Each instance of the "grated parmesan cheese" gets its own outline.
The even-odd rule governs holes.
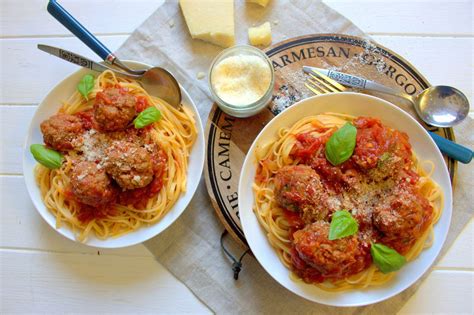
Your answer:
[[[234,55],[224,59],[217,64],[212,71],[211,80],[213,87],[217,95],[225,102],[237,106],[243,106],[251,104],[257,101],[264,96],[268,89],[271,81],[271,70],[267,62],[263,59],[257,56],[249,55]]]

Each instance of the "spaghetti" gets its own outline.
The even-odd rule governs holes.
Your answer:
[[[64,224],[71,228],[79,241],[84,242],[93,234],[100,239],[120,236],[138,229],[143,226],[156,223],[170,210],[180,196],[186,189],[188,160],[190,151],[197,136],[197,131],[192,113],[184,107],[180,110],[174,108],[161,99],[150,95],[135,81],[118,77],[110,71],[105,71],[95,79],[94,86],[86,99],[76,91],[61,107],[58,114],[79,117],[84,130],[72,141],[74,147],[63,150],[64,160],[60,168],[50,169],[38,163],[35,169],[35,175],[45,206],[56,216],[56,229]],[[128,103],[132,104],[129,108],[135,115],[148,107],[156,107],[161,113],[161,119],[142,129],[136,130],[130,122],[124,129],[111,132],[101,132],[97,124],[97,103],[109,105],[111,98],[115,102],[121,102],[119,110],[123,110]],[[104,92],[107,88],[118,90],[116,99]],[[123,162],[131,161],[127,171],[136,173],[124,173]],[[95,190],[102,184],[107,186],[98,196]],[[110,166],[113,153],[117,153],[118,149],[115,165]],[[80,181],[89,180],[93,185],[86,186]],[[46,127],[42,130],[47,144]],[[96,206],[92,203],[86,204],[90,200],[94,200]],[[87,193],[88,199],[80,194]],[[65,131],[60,134],[64,138]],[[125,114],[120,113],[119,119]]]
[[[292,279],[314,284],[326,291],[341,291],[382,285],[395,276],[393,272],[384,274],[374,264],[370,255],[370,243],[379,242],[393,247],[409,261],[414,260],[424,248],[430,247],[433,241],[433,226],[440,218],[443,194],[440,188],[430,177],[435,167],[431,161],[420,162],[412,151],[406,134],[386,127],[377,119],[330,113],[302,118],[291,127],[280,129],[274,141],[257,146],[256,153],[258,168],[253,188],[255,198],[254,211],[261,226],[265,229],[269,242],[276,251],[282,263],[292,271]],[[331,135],[348,121],[357,126],[357,138],[354,153],[350,159],[338,166],[331,166],[324,155],[324,146]],[[349,210],[358,221],[359,229],[357,235],[338,241],[328,241],[327,232],[332,212],[343,209]],[[411,219],[390,216],[396,210]]]

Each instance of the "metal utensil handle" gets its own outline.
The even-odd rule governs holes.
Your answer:
[[[432,132],[428,132],[440,150],[442,152],[448,156],[452,158],[465,164],[471,163],[473,156],[473,151],[468,148],[451,141],[440,136]]]
[[[95,71],[102,72],[109,69],[109,68],[102,65],[84,57],[75,53],[69,51],[54,47],[46,45],[38,44],[38,49],[46,52],[58,57],[62,59],[80,66],[86,68],[88,68]]]
[[[73,63],[82,67],[90,69],[94,71],[101,72],[108,70],[110,70],[120,75],[139,80],[141,76],[134,75],[117,70],[98,63],[91,60],[75,53],[55,47],[46,45],[39,44],[37,48],[62,59],[69,62]]]
[[[328,70],[328,76],[333,79],[342,84],[357,88],[377,91],[379,92],[391,94],[402,97],[411,101],[411,96],[397,90],[388,87],[373,81],[369,80],[353,75],[331,70]]]
[[[353,75],[332,70],[323,69],[315,67],[310,67],[306,66],[302,68],[306,71],[313,69],[322,73],[326,75],[336,81],[344,85],[361,89],[378,91],[379,92],[397,96],[405,99],[413,103],[414,103],[412,96],[370,80],[369,80]]]
[[[91,33],[82,25],[67,11],[59,4],[54,0],[50,0],[47,6],[47,11],[58,21],[75,35],[99,56],[106,61],[112,62],[115,57],[109,49],[103,44]]]

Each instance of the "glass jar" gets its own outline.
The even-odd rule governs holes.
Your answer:
[[[241,118],[253,116],[265,108],[267,104],[271,101],[274,87],[274,73],[272,63],[265,53],[259,49],[252,46],[244,45],[238,45],[224,50],[218,55],[216,57],[213,61],[210,68],[208,77],[210,90],[213,98],[221,110],[230,115]],[[238,56],[241,55],[245,55],[256,56],[262,59],[269,68],[271,77],[269,85],[265,93],[257,100],[248,104],[232,104],[225,101],[218,95],[213,82],[213,71],[218,64],[223,60],[231,56]]]

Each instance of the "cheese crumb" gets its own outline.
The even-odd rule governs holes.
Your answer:
[[[197,75],[197,79],[199,80],[203,79],[206,75],[205,72],[198,72]]]
[[[168,20],[168,24],[170,28],[173,28],[175,24],[175,22],[172,18],[169,22]]]
[[[271,42],[272,41],[271,34],[271,26],[269,22],[266,22],[261,25],[256,27],[252,27],[248,29],[248,34],[250,43],[255,46],[259,45],[264,46],[268,46]]]
[[[247,0],[247,2],[252,3],[258,4],[259,5],[263,7],[266,7],[267,3],[268,5],[269,0]]]
[[[232,105],[241,106],[247,105],[255,102],[264,96],[268,89],[271,81],[271,70],[269,65],[263,58],[253,55],[234,55],[226,58],[219,62],[214,68],[211,75],[211,81],[214,89],[218,96],[224,101]]]

